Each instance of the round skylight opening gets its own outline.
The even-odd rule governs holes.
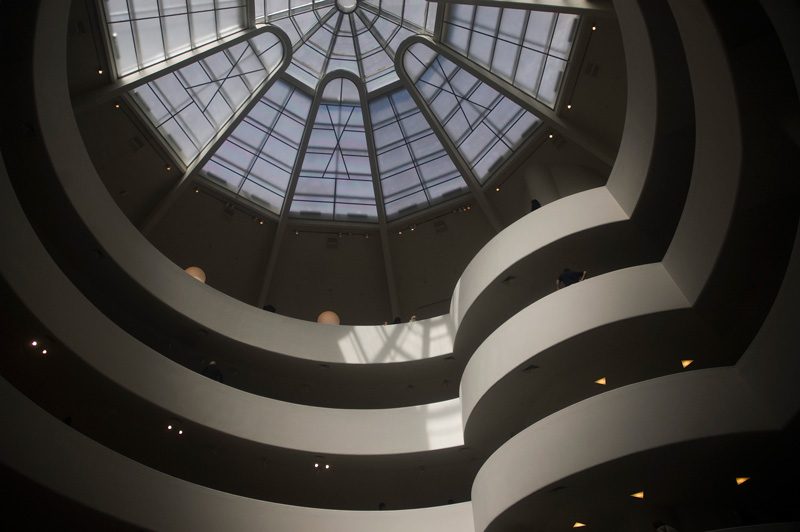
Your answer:
[[[354,11],[357,6],[358,0],[336,0],[336,5],[339,10],[345,13],[350,13]]]

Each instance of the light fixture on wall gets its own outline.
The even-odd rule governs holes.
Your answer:
[[[206,275],[204,271],[198,267],[192,266],[185,269],[184,271],[188,274],[196,279],[204,284],[206,281]]]

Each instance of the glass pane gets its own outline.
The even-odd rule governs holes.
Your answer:
[[[103,13],[111,37],[115,63],[118,75],[125,76],[241,30],[245,29],[245,0],[196,1],[180,0],[105,0]]]
[[[489,86],[443,57],[431,54],[432,50],[425,45],[417,43],[409,47],[403,64],[417,63],[422,71],[417,78],[415,85],[438,121],[481,183],[516,149],[521,145],[524,138],[509,134],[515,124],[522,119],[538,125],[541,121]]]
[[[189,164],[228,122],[278,64],[264,65],[258,55],[260,49],[263,57],[268,49],[281,49],[281,44],[274,34],[266,33],[256,37],[258,43],[248,41],[226,49],[161,77],[131,92],[134,99],[142,108],[155,127],[169,135],[167,139],[185,164]],[[271,56],[273,60],[282,58],[282,54]],[[258,85],[251,85],[253,81],[258,81]]]
[[[445,15],[443,30],[443,42],[450,48],[529,94],[549,106],[554,107],[562,73],[570,54],[578,21],[578,15],[558,14],[518,9],[481,6],[449,5]],[[550,58],[561,60],[551,64]]]

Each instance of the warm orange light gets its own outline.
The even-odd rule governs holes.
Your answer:
[[[607,383],[606,378],[604,377],[594,381],[594,383],[602,385],[606,385]]]
[[[644,498],[644,492],[642,491],[640,492],[639,492],[631,494],[631,497],[642,499]]]
[[[593,26],[592,29],[594,31],[597,29],[596,26]]]
[[[576,523],[573,526],[573,528],[576,528],[588,526],[586,524],[578,522],[574,522]]]
[[[688,359],[686,360],[681,360],[682,367],[685,368],[689,366],[689,365],[693,363],[693,360],[688,360]]]
[[[567,109],[571,109],[572,108],[571,104],[568,104],[567,107]]]
[[[102,69],[98,69],[98,74],[102,75],[103,74],[103,70]]]
[[[119,108],[121,106],[118,104],[119,103],[115,104],[115,108]]]
[[[742,484],[750,479],[750,477],[736,477],[736,481],[737,485],[741,485]]]

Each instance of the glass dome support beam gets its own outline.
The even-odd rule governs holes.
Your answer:
[[[257,304],[260,308],[266,303],[280,250],[287,228],[290,211],[290,207],[297,185],[313,129],[314,123],[312,117],[316,117],[322,101],[323,91],[318,89],[315,93],[309,112],[309,119],[306,123],[287,187],[280,213],[278,224],[269,257]],[[325,75],[319,82],[319,87],[324,87],[331,79],[342,76],[341,71]]]
[[[222,50],[246,41],[266,32],[272,32],[280,37],[285,50],[291,50],[291,44],[283,31],[277,28],[263,26],[256,29],[249,29],[202,46],[171,59],[166,60],[123,77],[117,79],[112,83],[99,89],[78,96],[73,99],[73,103],[76,114],[86,111],[120,96],[167,74],[175,72],[188,65],[200,60],[211,56]]]
[[[400,316],[400,307],[396,287],[392,257],[389,239],[384,199],[379,176],[380,176],[369,104],[367,100],[366,88],[360,80],[355,80],[355,76],[345,76],[353,79],[359,93],[364,121],[365,130],[370,166],[378,216],[380,237],[386,274],[392,316]]]
[[[572,14],[610,18],[616,17],[611,0],[428,0],[437,3],[442,7],[448,4],[480,5],[484,6],[519,9],[525,9],[531,11],[541,11]]]
[[[290,62],[290,57],[287,51],[291,48],[291,44],[286,34],[282,31],[271,28],[268,30],[277,36],[284,50],[284,58],[275,70],[269,74],[253,93],[245,104],[237,110],[225,126],[217,132],[212,141],[200,151],[198,155],[185,169],[181,176],[148,214],[138,228],[146,237],[178,198],[194,180],[196,171],[203,167],[222,145],[228,137],[252,110],[274,83],[288,67]],[[175,162],[180,163],[180,157]]]
[[[408,76],[402,63],[402,59],[406,51],[412,44],[421,42],[432,46],[435,52],[442,47],[437,47],[430,38],[423,36],[416,36],[405,40],[398,48],[395,60],[395,66],[398,76],[405,85],[409,93],[447,153],[464,179],[473,197],[486,216],[492,227],[497,233],[501,230],[502,226],[497,215],[487,199],[477,177],[452,141],[447,133],[440,124],[427,104],[418,91],[416,86]]]
[[[542,126],[580,146],[587,151],[609,166],[613,166],[616,156],[614,151],[591,137],[577,130],[565,121],[554,110],[498,76],[474,63],[455,51],[444,45],[425,39],[435,52],[442,56],[502,94],[521,107],[542,120]],[[420,40],[425,38],[414,38],[416,42],[424,42]]]
[[[246,27],[250,29],[256,28],[256,7],[255,5],[257,0],[245,0]]]

